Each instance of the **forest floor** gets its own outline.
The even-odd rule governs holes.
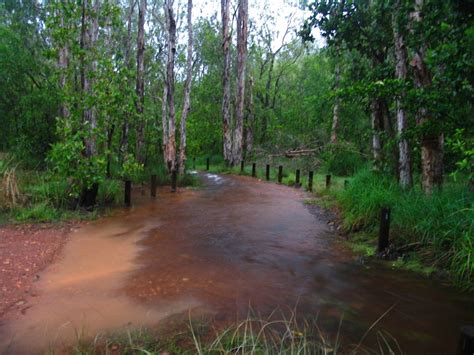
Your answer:
[[[29,308],[29,300],[37,295],[36,283],[40,278],[39,273],[56,260],[74,229],[79,227],[84,222],[68,222],[57,224],[32,224],[8,225],[0,226],[0,269],[1,273],[0,284],[0,319],[5,312],[14,308],[23,313]]]

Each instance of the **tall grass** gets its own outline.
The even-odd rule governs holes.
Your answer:
[[[317,319],[297,321],[294,312],[288,318],[271,315],[267,318],[249,315],[243,320],[232,324],[226,327],[220,326],[213,328],[212,321],[196,322],[190,319],[187,328],[185,324],[172,324],[169,329],[166,324],[155,330],[148,329],[128,330],[124,333],[108,334],[97,334],[91,342],[82,332],[77,332],[77,342],[71,352],[82,355],[93,354],[197,354],[201,355],[214,354],[276,354],[312,354],[316,355],[359,354],[397,354],[402,352],[397,341],[387,332],[373,330],[380,320],[392,309],[390,309],[368,328],[357,344],[351,343],[343,344],[343,334],[340,334],[342,319],[336,332],[331,334],[327,333],[318,326]],[[375,348],[370,348],[364,345],[366,338],[373,331],[378,342]]]
[[[468,190],[467,184],[453,183],[447,183],[441,191],[437,191],[431,195],[424,194],[420,189],[416,187],[409,191],[402,191],[395,180],[373,172],[369,170],[362,170],[352,180],[348,188],[336,193],[336,198],[343,211],[343,226],[348,231],[360,230],[375,231],[379,222],[379,211],[382,206],[390,206],[392,210],[391,235],[392,241],[396,246],[417,251],[423,257],[426,262],[448,269],[454,280],[459,284],[469,288],[473,288],[474,280],[474,218],[473,193]]]

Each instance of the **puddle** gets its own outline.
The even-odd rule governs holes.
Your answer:
[[[287,314],[295,309],[299,317],[318,318],[321,329],[333,338],[339,330],[346,342],[357,343],[369,327],[388,309],[393,308],[374,328],[365,341],[366,345],[377,346],[376,332],[381,331],[391,334],[407,354],[447,354],[455,352],[459,327],[464,324],[474,324],[474,301],[469,296],[409,273],[359,265],[350,254],[334,247],[330,230],[325,222],[317,219],[303,204],[304,192],[246,177],[224,176],[203,173],[204,187],[198,190],[180,190],[174,194],[161,189],[156,200],[137,194],[133,197],[137,206],[120,215],[95,222],[77,232],[66,247],[60,260],[41,275],[38,296],[24,315],[11,315],[0,328],[0,348],[15,353],[12,349],[33,350],[74,341],[78,330],[91,334],[133,326],[153,326],[168,316],[199,308],[213,315],[217,322],[225,323],[246,317],[250,309],[264,317],[277,309]]]

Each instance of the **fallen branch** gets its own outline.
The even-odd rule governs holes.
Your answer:
[[[284,153],[285,156],[289,158],[291,158],[299,156],[304,156],[311,155],[318,151],[318,149],[300,149],[298,150],[289,150]]]

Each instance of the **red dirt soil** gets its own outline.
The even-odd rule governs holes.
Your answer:
[[[82,222],[69,222],[60,224],[29,224],[0,226],[0,319],[8,310],[17,309],[24,313],[29,307],[28,302],[30,297],[36,297],[35,283],[40,277],[39,273],[55,260],[68,239],[70,232]]]

